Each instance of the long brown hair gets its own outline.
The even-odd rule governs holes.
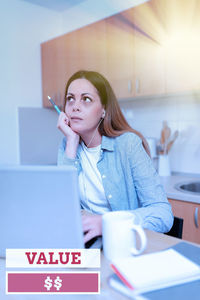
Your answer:
[[[106,113],[104,119],[101,123],[99,127],[99,133],[106,136],[111,137],[116,137],[126,132],[132,132],[139,136],[142,140],[142,143],[144,148],[150,157],[149,147],[147,142],[142,134],[131,127],[127,122],[121,110],[116,97],[111,86],[106,78],[99,73],[92,71],[80,70],[71,76],[68,81],[65,88],[64,111],[66,105],[68,88],[72,81],[79,79],[86,79],[95,86],[99,94],[101,101]]]

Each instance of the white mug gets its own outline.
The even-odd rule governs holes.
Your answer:
[[[102,218],[102,228],[103,248],[104,254],[107,259],[111,261],[114,259],[119,258],[127,257],[140,254],[145,250],[147,242],[146,235],[142,227],[141,227],[139,218],[133,213],[128,211],[115,211],[109,212],[104,214]],[[140,239],[140,247],[138,250],[136,247],[136,232]]]

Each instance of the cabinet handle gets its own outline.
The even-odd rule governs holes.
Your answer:
[[[200,227],[199,226],[198,221],[198,207],[196,207],[195,210],[194,216],[194,220],[196,228]]]
[[[136,93],[139,93],[140,89],[140,84],[139,79],[136,79],[135,82],[135,87]]]
[[[131,93],[132,91],[132,84],[131,80],[128,80],[128,92]]]

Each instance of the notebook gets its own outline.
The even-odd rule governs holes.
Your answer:
[[[57,166],[6,166],[0,168],[0,256],[5,258],[5,248],[84,248],[81,216],[79,198],[77,170],[73,167]]]
[[[199,265],[185,257],[177,251],[173,249],[167,249],[159,252],[143,255],[136,257],[131,257],[112,262],[111,266],[115,273],[109,278],[109,282],[112,287],[130,297],[134,293],[143,293],[181,284],[188,282],[194,281],[200,279],[200,269]]]

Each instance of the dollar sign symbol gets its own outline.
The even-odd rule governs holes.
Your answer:
[[[51,280],[50,276],[47,276],[46,280],[45,281],[44,287],[46,287],[48,291],[51,289],[52,285],[52,278]]]
[[[54,287],[58,290],[56,291],[60,290],[60,289],[62,285],[62,278],[61,280],[59,276],[57,276],[57,277],[54,281]]]

